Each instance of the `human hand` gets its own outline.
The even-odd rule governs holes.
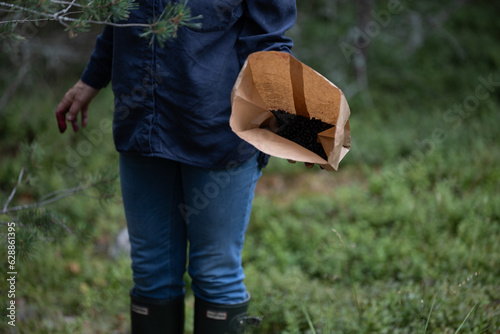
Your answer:
[[[313,167],[314,167],[314,163],[310,163],[304,162],[305,167],[309,169]],[[296,161],[288,159],[287,160],[288,162],[294,164],[296,163]],[[320,166],[321,170],[322,169],[324,168]]]
[[[62,100],[57,107],[56,111],[56,115],[59,131],[63,134],[67,128],[66,121],[72,124],[73,129],[76,133],[79,130],[77,118],[79,112],[81,111],[81,124],[84,128],[87,124],[88,106],[92,99],[96,96],[99,91],[86,84],[79,79],[76,84],[66,92]]]

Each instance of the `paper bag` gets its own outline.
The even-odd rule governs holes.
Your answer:
[[[264,51],[251,54],[242,68],[232,91],[232,111],[230,119],[230,125],[233,131],[241,138],[263,152],[276,157],[305,162],[318,164],[327,170],[337,170],[340,162],[350,149],[350,132],[349,121],[350,109],[342,91],[324,77],[289,54],[284,52],[268,51]],[[304,116],[310,118],[314,117],[335,126],[318,134],[318,140],[326,152],[327,160],[299,145],[276,134],[276,129],[273,125],[274,116],[270,110],[282,110],[292,114]]]

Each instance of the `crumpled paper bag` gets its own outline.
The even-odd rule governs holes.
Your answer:
[[[232,105],[232,111],[230,119],[230,125],[233,131],[241,138],[263,152],[276,157],[292,160],[318,164],[327,170],[337,170],[340,162],[350,149],[351,143],[349,121],[350,110],[344,95],[340,89],[320,74],[287,53],[274,51],[263,51],[251,54],[246,61],[240,72],[233,89],[231,97]],[[276,134],[276,123],[270,110],[279,110],[311,118],[314,117],[335,126],[318,134],[318,140],[326,151],[327,160],[297,144]]]

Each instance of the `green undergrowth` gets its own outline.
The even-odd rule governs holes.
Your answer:
[[[294,34],[296,55],[345,90],[351,109],[352,148],[334,173],[272,157],[259,182],[243,255],[247,287],[252,296],[250,314],[265,317],[258,333],[496,333],[500,328],[500,155],[498,125],[500,121],[500,51],[496,35],[498,19],[483,0],[454,12],[442,29],[428,29],[421,47],[411,53],[405,48],[407,26],[412,12],[430,8],[424,18],[440,11],[430,2],[404,2],[408,7],[370,43],[368,68],[371,103],[357,90],[352,65],[346,62],[338,46],[346,37],[355,12],[349,2],[316,0],[304,5]],[[129,333],[129,291],[132,286],[129,256],[110,257],[117,232],[125,226],[119,186],[115,179],[114,196],[102,202],[93,191],[74,195],[48,206],[69,228],[53,236],[40,231],[28,257],[17,260],[16,329],[5,326],[5,307],[2,307],[0,333]],[[75,78],[66,78],[53,85],[41,80],[36,89],[18,91],[1,114],[0,131],[0,201],[2,208],[23,166],[21,143],[36,142],[39,158],[12,201],[18,204],[32,203],[49,192],[75,187],[100,174],[117,173],[117,158],[109,126],[113,98],[109,88],[102,92],[91,105],[87,132],[58,134],[54,111],[59,99]],[[193,295],[187,284],[186,333],[192,333]],[[6,286],[2,282],[0,296],[6,296]],[[1,277],[6,277],[6,265],[0,267]],[[379,0],[377,11],[388,4]]]
[[[479,116],[470,118],[467,129],[480,131],[480,136],[464,135],[463,126],[449,131],[446,140],[427,145],[420,151],[411,145],[419,133],[429,133],[431,120],[408,117],[412,122],[403,122],[399,116],[385,121],[387,128],[396,128],[391,146],[386,149],[375,145],[380,138],[372,140],[375,130],[361,123],[357,114],[352,119],[358,130],[357,139],[338,172],[325,172],[316,168],[309,170],[299,163],[293,165],[283,160],[272,158],[260,182],[247,235],[243,259],[247,285],[253,299],[249,313],[264,316],[261,333],[374,333],[454,333],[458,328],[467,333],[494,333],[499,327],[500,310],[499,299],[500,256],[497,251],[500,239],[499,172],[500,153],[496,128],[498,116],[493,104],[481,110]],[[89,226],[56,240],[43,240],[38,243],[31,257],[18,263],[18,329],[23,333],[126,333],[128,329],[128,292],[132,284],[129,258],[125,255],[111,261],[109,250],[119,229],[125,225],[119,196],[105,203],[99,203],[90,197],[74,196],[59,204],[57,208],[71,224]],[[102,168],[117,161],[115,153],[104,148],[94,154],[104,161],[81,163],[89,170]],[[186,332],[192,330],[192,293],[188,288]],[[39,172],[51,179],[52,164],[49,152]],[[369,124],[380,122],[378,114],[372,113],[362,117]],[[38,181],[48,189],[60,183]],[[378,161],[377,149],[385,159]]]

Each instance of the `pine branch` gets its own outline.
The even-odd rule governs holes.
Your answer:
[[[3,208],[1,213],[4,214],[8,212],[7,210],[8,206],[12,200],[15,195],[15,194],[17,191],[17,189],[21,182],[24,174],[25,169],[23,165],[19,174],[17,182],[10,194]]]
[[[9,208],[8,205],[11,201],[15,193],[20,182],[21,176],[20,174],[19,182],[14,188],[9,198],[5,204],[0,214],[8,214],[12,212],[15,212],[28,209],[39,208],[58,201],[65,198],[88,189],[97,187],[101,187],[110,180],[97,180],[94,182],[72,188],[57,190],[44,195],[39,201],[22,205],[15,206]],[[106,194],[105,199],[111,198],[112,196]],[[95,198],[102,198],[102,196],[99,196]]]
[[[25,167],[22,168],[19,174],[17,182],[4,205],[2,211],[0,211],[0,215],[7,214],[14,212],[42,207],[58,201],[72,195],[91,188],[97,188],[99,192],[104,193],[104,196],[97,196],[97,198],[104,199],[108,199],[114,196],[109,194],[109,190],[104,189],[108,183],[112,182],[115,179],[112,177],[104,178],[97,178],[86,184],[75,187],[53,191],[42,196],[39,201],[32,203],[14,206],[9,208],[9,205],[14,197],[25,173]]]
[[[39,16],[41,16],[50,21],[56,21],[64,25],[67,23],[82,22],[82,20],[65,16],[65,15],[74,13],[67,13],[67,11],[63,10],[56,13],[49,13],[33,10],[29,8],[11,4],[3,2],[0,2],[0,6],[8,7],[14,10],[23,11]],[[84,23],[103,25],[107,25],[115,27],[137,27],[152,28],[152,24],[130,23],[117,23],[106,21],[87,20],[83,20]],[[10,23],[14,22],[15,23],[24,22],[25,18],[21,20],[14,20],[0,21],[0,24]],[[68,9],[69,7],[65,8]]]
[[[119,28],[136,27],[144,28],[145,32],[140,37],[150,37],[152,42],[156,37],[158,42],[162,47],[166,41],[176,37],[178,29],[183,26],[187,26],[197,28],[201,27],[201,23],[192,22],[203,17],[201,16],[192,17],[186,0],[174,4],[168,3],[159,18],[149,23],[118,23],[127,19],[131,10],[137,8],[137,4],[133,0],[117,1],[113,1],[103,5],[96,5],[92,6],[93,1],[86,5],[76,3],[77,0],[68,1],[60,0],[50,0],[49,4],[56,5],[55,9],[39,4],[33,8],[26,5],[18,5],[0,1],[0,11],[8,11],[9,13],[25,15],[21,18],[16,17],[5,19],[0,22],[0,35],[5,32],[13,34],[15,25],[28,22],[47,21],[56,21],[70,31],[70,35],[74,35],[74,31],[84,30],[89,25],[105,25]]]
[[[68,7],[67,7],[59,12],[58,12],[54,14],[55,16],[53,17],[57,17],[62,14],[67,14],[71,7],[75,4],[76,0],[73,0],[72,2],[68,4]],[[52,0],[51,2],[53,2]]]
[[[82,7],[85,7],[79,4],[76,4],[75,1],[70,2],[66,1],[51,0],[50,2],[56,4],[68,5],[78,7],[84,8]]]
[[[79,192],[89,188],[93,186],[93,184],[81,186],[64,190],[61,194],[49,198],[38,202],[21,205],[9,208],[5,206],[0,214],[5,214],[9,213],[28,209],[37,208],[56,202],[62,199]]]
[[[72,234],[73,232],[64,222],[54,215],[52,214],[51,216],[54,221],[65,230],[68,234]]]

